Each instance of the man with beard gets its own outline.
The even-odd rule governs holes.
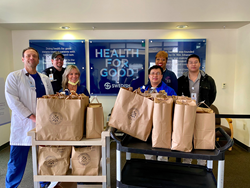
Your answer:
[[[39,56],[38,51],[30,47],[23,50],[22,55],[22,60],[24,64],[24,68],[10,73],[7,77],[5,87],[5,95],[7,103],[9,107],[12,111],[11,123],[10,146],[10,159],[7,166],[6,180],[5,182],[6,188],[18,187],[22,179],[25,170],[28,154],[31,144],[31,137],[27,136],[27,132],[35,128],[36,126],[36,104],[37,98],[41,97],[44,95],[53,94],[53,90],[50,81],[48,77],[36,71],[36,68],[39,62]]]
[[[65,70],[65,68],[63,68],[64,59],[64,55],[61,53],[57,51],[58,52],[54,52],[52,55],[51,61],[53,66],[46,69],[42,72],[42,73],[46,75],[50,78],[54,92],[54,93],[59,92],[59,91],[62,87],[62,76]]]

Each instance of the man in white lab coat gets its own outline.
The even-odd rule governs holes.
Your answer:
[[[11,188],[18,187],[22,179],[25,170],[27,159],[28,154],[31,144],[31,137],[27,136],[27,132],[34,128],[35,128],[36,116],[36,104],[37,98],[41,97],[47,94],[53,94],[52,84],[47,76],[37,72],[36,68],[39,62],[39,56],[38,51],[30,47],[23,50],[22,55],[22,60],[24,64],[24,69],[12,72],[7,76],[5,87],[5,92],[6,100],[10,109],[12,110],[11,124],[10,145],[10,159],[8,163],[6,178],[6,187]]]

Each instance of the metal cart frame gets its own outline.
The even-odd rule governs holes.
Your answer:
[[[122,181],[125,179],[129,179],[129,174],[133,174],[133,168],[131,171],[133,164],[140,163],[144,161],[137,160],[131,160],[131,153],[147,154],[152,155],[173,157],[180,158],[184,158],[201,159],[208,160],[207,167],[202,166],[198,165],[178,164],[181,168],[186,169],[184,170],[190,169],[193,167],[203,169],[204,173],[208,172],[212,173],[213,164],[213,160],[218,160],[218,168],[217,185],[214,177],[213,179],[215,184],[211,187],[223,188],[224,184],[224,173],[225,155],[225,151],[233,145],[233,140],[227,135],[223,129],[217,127],[216,131],[220,131],[223,134],[227,141],[227,144],[222,147],[220,147],[217,142],[215,150],[194,150],[189,153],[174,151],[172,151],[169,149],[152,148],[150,143],[144,142],[136,139],[130,136],[125,134],[122,138],[117,138],[116,133],[117,129],[113,128],[111,130],[111,137],[117,142],[116,155],[116,171],[117,187],[131,187],[135,188],[140,187],[148,187],[145,186],[126,184],[127,183]],[[144,165],[148,164],[157,165],[157,164],[164,165],[178,165],[169,162],[143,160],[147,161]],[[121,166],[121,152],[126,152],[126,159],[127,161],[122,171]],[[128,169],[126,165],[127,165],[128,161],[130,166],[130,173],[123,172],[124,168]],[[170,184],[174,187],[179,187],[176,185]],[[139,173],[139,167],[136,172]],[[123,177],[125,173],[127,177]],[[182,181],[181,179],[177,181]],[[130,178],[133,179],[133,177]]]
[[[32,130],[28,132],[28,136],[32,136],[32,154],[33,172],[34,184],[34,188],[40,188],[40,184],[39,183],[40,181],[59,182],[97,182],[102,183],[102,188],[109,188],[111,187],[110,178],[110,128],[102,132],[101,137],[102,138],[90,139],[86,139],[85,137],[80,141],[39,141],[34,138],[36,138],[36,134],[35,129]],[[46,145],[69,146],[101,146],[102,148],[102,172],[97,176],[85,176],[65,175],[60,176],[42,175],[38,175],[37,150],[37,149],[39,145]]]

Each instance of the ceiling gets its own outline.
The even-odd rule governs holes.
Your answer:
[[[219,0],[202,1],[200,0],[153,0],[101,0],[70,0],[52,0],[54,1],[45,0],[41,1],[27,0],[15,1],[17,0],[0,0],[0,27],[12,30],[62,30],[60,26],[69,26],[71,30],[100,30],[166,30],[177,29],[176,25],[188,25],[187,29],[237,29],[250,23],[250,13],[249,8],[250,4],[250,0]]]
[[[152,30],[157,29],[155,30],[168,29],[178,29],[176,25],[187,25],[188,27],[184,29],[237,29],[246,25],[250,23],[250,21],[244,21],[240,22],[142,22],[134,23],[136,22],[130,23],[125,22],[123,23],[0,23],[0,27],[2,27],[11,30],[63,30],[59,27],[64,26],[69,26],[71,31],[72,30]]]

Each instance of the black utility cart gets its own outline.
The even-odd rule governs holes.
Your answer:
[[[118,136],[117,129],[113,128],[111,130],[111,137],[117,142],[116,155],[116,171],[117,187],[122,188],[140,188],[144,187],[159,188],[161,187],[174,188],[223,188],[224,180],[224,173],[225,151],[233,145],[233,140],[227,135],[223,129],[217,127],[216,131],[220,131],[224,136],[227,141],[227,144],[221,147],[217,142],[214,150],[194,150],[190,153],[174,151],[167,149],[152,148],[150,142],[144,142],[125,134],[122,136]],[[131,153],[146,154],[160,156],[164,156],[180,158],[202,159],[207,160],[207,166],[203,166],[190,164],[184,164],[180,163],[139,159],[131,159]],[[214,159],[218,161],[218,171],[217,182],[212,171]],[[126,152],[126,165],[121,170],[121,152]]]

